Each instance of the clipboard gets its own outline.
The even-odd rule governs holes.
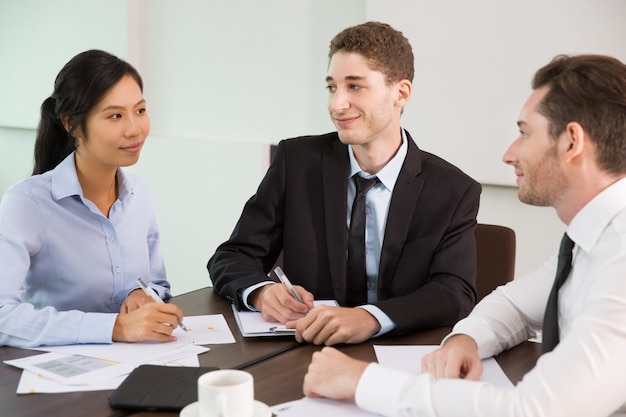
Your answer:
[[[239,329],[243,337],[279,336],[292,335],[296,332],[290,329],[285,329],[281,323],[271,322],[265,320],[260,312],[246,311],[239,311],[234,304],[230,304]],[[336,307],[339,304],[334,300],[314,300],[314,306],[324,305]]]
[[[138,411],[142,410],[155,411],[179,411],[189,404],[197,401],[197,380],[202,374],[219,369],[215,367],[179,367],[155,365],[141,365],[134,369],[116,390],[109,396],[109,404],[112,408]]]

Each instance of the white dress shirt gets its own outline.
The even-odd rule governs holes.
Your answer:
[[[560,342],[553,351],[540,357],[535,367],[513,388],[496,387],[487,383],[458,379],[435,379],[429,374],[415,375],[370,364],[359,382],[356,395],[357,404],[364,409],[388,416],[465,416],[499,417],[512,416],[564,417],[602,417],[625,412],[626,388],[626,179],[622,179],[606,189],[585,206],[570,223],[567,232],[575,243],[572,273],[559,292]],[[556,256],[536,270],[499,288],[478,304],[469,316],[454,327],[452,334],[463,333],[476,339],[481,358],[493,356],[532,337],[541,326],[547,300],[556,272]]]

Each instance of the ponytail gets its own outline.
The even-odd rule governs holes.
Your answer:
[[[55,111],[55,105],[56,99],[49,97],[41,104],[41,117],[37,132],[34,151],[34,164],[33,175],[44,173],[54,168],[74,150],[74,140],[71,136],[65,129]]]

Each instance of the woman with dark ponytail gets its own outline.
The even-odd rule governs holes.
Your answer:
[[[150,188],[143,179],[122,169],[137,162],[150,127],[141,77],[130,64],[106,52],[91,50],[77,55],[64,66],[56,78],[52,95],[43,101],[35,146],[33,175],[9,188],[0,202],[0,344],[21,347],[84,343],[110,343],[114,341],[171,341],[176,339],[171,333],[182,319],[182,312],[176,305],[156,303],[140,289],[136,279],[142,276],[163,300],[171,297],[160,248],[160,237]]]

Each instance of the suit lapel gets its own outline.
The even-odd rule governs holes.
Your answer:
[[[347,178],[349,174],[349,159],[346,145],[344,145],[337,139],[325,150],[322,160],[323,189],[325,228],[330,274],[333,290],[337,300],[343,300],[346,296],[346,264],[347,230],[346,220],[347,212]]]
[[[390,204],[381,254],[378,279],[378,293],[379,299],[387,298],[389,287],[395,273],[415,210],[416,205],[423,186],[423,180],[418,176],[421,171],[421,160],[418,147],[406,131],[408,144],[407,154],[396,182]]]

